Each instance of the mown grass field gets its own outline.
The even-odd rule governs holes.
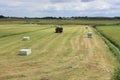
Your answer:
[[[111,41],[118,47],[119,47],[120,50],[120,26],[99,26],[101,27],[97,27],[98,32],[99,31]]]
[[[77,25],[65,25],[63,26],[64,30],[64,32],[60,34],[54,33],[55,31],[54,32],[55,27],[50,25],[33,25],[35,24],[19,25],[14,24],[10,25],[0,25],[0,80],[109,80],[111,77],[113,73],[116,60],[112,55],[108,48],[104,42],[92,29],[92,28],[85,29],[85,26]],[[19,50],[23,48],[31,48],[32,50],[32,54],[28,56],[22,56],[18,55]],[[32,40],[26,41],[22,41],[22,36],[30,36]],[[90,31],[93,32],[93,38],[87,38],[87,37],[86,33]]]

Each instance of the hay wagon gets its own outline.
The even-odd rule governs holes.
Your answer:
[[[61,26],[57,26],[55,29],[55,33],[62,33],[63,32],[63,28]]]

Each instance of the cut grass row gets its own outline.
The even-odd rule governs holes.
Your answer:
[[[48,27],[47,25],[46,27],[41,27],[40,29],[39,26],[35,27],[36,25],[29,25],[29,27],[27,27],[27,25],[15,25],[11,27],[11,25],[0,25],[0,33],[1,35],[0,36],[1,39],[2,37],[13,36],[13,35],[20,35],[20,34],[31,33],[31,32],[34,32],[39,30],[47,29],[52,27]],[[16,27],[16,26],[18,26]],[[34,27],[33,26],[34,26]],[[35,27],[35,28],[34,28]]]

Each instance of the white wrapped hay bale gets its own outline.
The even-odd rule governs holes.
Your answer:
[[[88,29],[88,26],[85,26],[86,29]]]
[[[26,55],[26,56],[30,54],[31,54],[31,49],[22,49],[19,51],[19,55]]]
[[[25,36],[24,38],[23,36],[23,41],[31,40],[30,39],[30,37],[29,36]]]
[[[92,32],[88,32],[87,34],[88,38],[92,38]]]

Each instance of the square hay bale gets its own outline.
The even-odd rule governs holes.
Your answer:
[[[19,51],[19,55],[23,55],[27,56],[27,55],[31,54],[31,49],[22,49]]]
[[[88,29],[88,26],[85,26],[86,29]]]
[[[92,32],[88,32],[87,34],[88,38],[92,38]]]
[[[24,38],[23,36],[23,41],[31,40],[30,39],[30,37],[29,36],[25,36]]]

